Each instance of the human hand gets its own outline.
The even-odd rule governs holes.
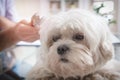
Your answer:
[[[15,31],[14,29],[15,33],[14,31],[16,37],[18,41],[21,41],[32,42],[40,38],[40,36],[38,32],[40,30],[36,27],[34,27],[30,24],[32,23],[29,23],[24,20],[21,20],[23,21],[18,22],[15,27]]]

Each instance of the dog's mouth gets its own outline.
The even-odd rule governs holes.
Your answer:
[[[65,63],[69,62],[69,60],[65,58],[62,58],[59,60]]]

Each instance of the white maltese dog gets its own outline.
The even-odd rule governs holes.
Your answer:
[[[120,80],[120,75],[119,64],[116,63],[118,62],[113,61],[114,50],[113,49],[112,43],[110,39],[111,35],[112,35],[110,31],[106,22],[100,17],[88,11],[80,10],[70,10],[72,11],[63,12],[53,16],[47,19],[42,22],[40,32],[41,48],[38,55],[37,56],[37,60],[36,64],[28,74],[27,76],[27,80]]]

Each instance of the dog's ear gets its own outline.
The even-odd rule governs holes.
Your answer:
[[[109,60],[113,57],[114,53],[114,49],[111,41],[105,41],[107,40],[104,41],[103,40],[100,44],[99,48],[101,56],[102,56],[102,60],[106,61],[105,62]]]
[[[99,36],[100,38],[100,42],[98,43],[99,45],[99,49],[101,57],[101,61],[104,62],[108,61],[113,58],[114,54],[114,50],[112,42],[113,39],[111,39],[111,36],[113,36],[112,32],[111,32],[107,23],[105,19],[101,18],[99,18],[100,20],[99,19],[99,24],[100,26],[98,27],[101,27],[99,34],[101,36]]]

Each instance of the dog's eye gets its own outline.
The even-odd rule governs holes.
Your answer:
[[[84,35],[80,34],[77,34],[73,36],[73,40],[83,40],[84,39]]]
[[[53,36],[52,40],[55,42],[59,39],[60,39],[60,36]]]

